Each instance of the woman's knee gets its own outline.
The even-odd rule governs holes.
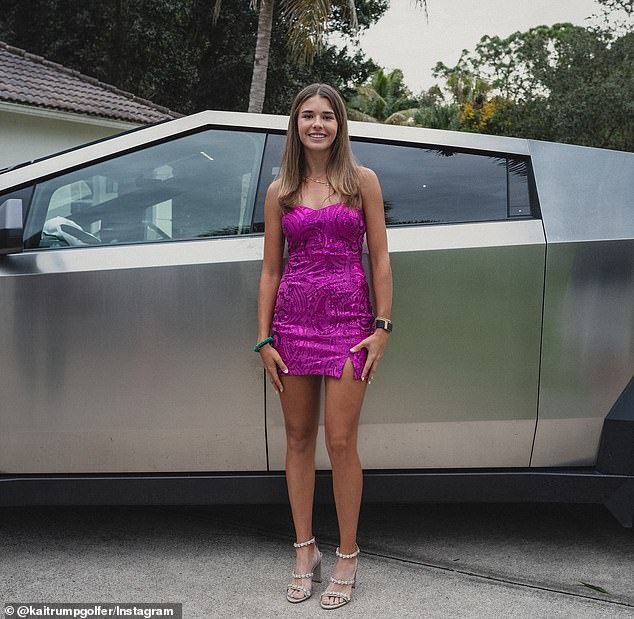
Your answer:
[[[332,458],[343,458],[356,457],[357,453],[356,437],[348,435],[329,435],[327,432],[326,437],[326,446],[328,454]]]
[[[298,452],[304,452],[314,450],[316,442],[317,430],[312,428],[299,427],[295,428],[286,428],[287,448],[290,450]]]

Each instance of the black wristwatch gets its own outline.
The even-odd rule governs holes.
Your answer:
[[[375,326],[378,330],[380,328],[385,330],[389,333],[391,333],[393,328],[393,325],[391,320],[383,318],[377,318],[375,321]]]

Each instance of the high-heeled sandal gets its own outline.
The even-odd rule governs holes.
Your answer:
[[[312,593],[312,587],[310,590],[304,586],[293,583],[290,583],[287,587],[287,598],[289,602],[296,603],[304,601],[311,597]],[[304,574],[297,574],[293,571],[291,576],[295,579],[311,578],[313,582],[321,583],[321,567],[322,553],[319,551],[319,557],[315,564],[314,564],[311,572]],[[307,546],[311,544],[315,544],[315,536],[308,541],[299,543],[292,543],[295,548]],[[290,590],[297,590],[303,592],[303,597],[294,597],[290,595]]]
[[[351,602],[351,596],[340,591],[325,590],[320,596],[320,606],[325,609],[335,609]],[[358,565],[358,561],[357,563],[353,577],[351,580],[337,579],[331,576],[329,580],[333,583],[343,585],[351,585],[354,590],[355,586]],[[360,553],[360,549],[357,544],[357,550],[350,554],[343,554],[339,551],[339,547],[336,548],[336,556],[339,558],[348,559],[357,557]],[[330,604],[324,604],[323,597],[334,597],[339,598],[343,601]]]

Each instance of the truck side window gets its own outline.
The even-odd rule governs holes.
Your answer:
[[[207,130],[124,154],[39,183],[36,187],[25,237],[25,248],[52,248],[93,245],[108,245],[194,239],[242,234],[249,232],[265,137],[263,133],[220,130]]]
[[[531,216],[531,197],[529,193],[529,158],[500,154],[475,154],[446,147],[422,147],[384,144],[353,140],[352,145],[354,154],[361,164],[373,169],[379,177],[383,192],[387,225],[412,225],[488,221]]]

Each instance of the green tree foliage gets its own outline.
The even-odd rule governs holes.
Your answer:
[[[634,0],[599,0],[603,12],[601,24],[584,28],[567,23],[532,28],[526,32],[517,32],[506,38],[483,36],[473,52],[465,50],[454,68],[437,62],[433,75],[444,80],[446,97],[457,113],[454,123],[464,130],[517,136],[634,151],[634,30],[632,22],[634,11]]]
[[[599,12],[592,15],[594,22],[589,28],[604,37],[611,38],[618,38],[632,31],[633,27],[634,9],[634,0],[596,0],[599,4]]]
[[[445,104],[434,98],[434,100],[420,106],[414,115],[414,125],[435,129],[460,130],[459,116],[460,114],[460,106],[454,103]]]
[[[301,63],[312,63],[319,52],[325,48],[325,40],[327,33],[332,32],[333,12],[336,20],[343,25],[341,31],[349,36],[357,35],[359,31],[356,0],[250,0],[251,6],[259,10],[257,34],[248,112],[262,112],[267,84],[274,13],[277,7],[285,27],[287,44],[292,57]],[[215,0],[214,19],[220,14],[222,0]],[[427,0],[415,0],[416,4],[423,5],[427,14]],[[367,5],[367,0],[359,0],[359,6]]]
[[[414,124],[413,117],[417,110],[416,101],[405,84],[403,74],[400,69],[396,69],[387,74],[380,68],[373,72],[369,79],[357,88],[356,92],[348,101],[348,107],[349,117],[354,120],[361,120],[373,122],[385,122],[389,124]]]
[[[271,45],[274,13],[277,7],[285,27],[288,47],[291,55],[301,63],[311,61],[324,48],[325,34],[333,10],[336,6],[355,32],[358,28],[356,8],[353,0],[321,0],[317,3],[313,0],[249,0],[250,7],[258,10],[258,22],[249,99],[248,111],[258,113],[263,111],[268,75],[268,67],[271,54]],[[215,0],[213,16],[215,24],[221,12],[222,0]]]
[[[213,23],[213,0],[114,0],[110,2],[84,0],[80,3],[69,0],[3,0],[0,15],[0,40],[22,48],[183,113],[190,113],[204,109],[247,110],[257,28],[258,14],[246,1],[224,3],[217,24]],[[274,17],[265,112],[287,114],[292,96],[301,86],[314,81],[328,81],[349,95],[355,84],[365,80],[377,66],[356,49],[337,49],[325,44],[316,56],[312,67],[299,64],[286,44],[288,26],[278,11]],[[356,3],[359,27],[363,29],[378,20],[387,8],[387,0],[361,0]],[[351,26],[340,12],[335,11],[328,27],[334,31],[348,32]]]

